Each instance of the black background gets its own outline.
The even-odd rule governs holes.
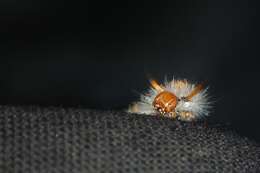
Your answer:
[[[138,93],[142,92],[149,86],[148,77],[152,77],[162,82],[165,75],[169,77],[187,78],[192,81],[199,81],[206,80],[210,86],[210,91],[216,102],[214,111],[210,118],[216,122],[230,123],[237,132],[260,142],[259,108],[260,89],[259,76],[260,72],[258,58],[259,20],[257,16],[257,5],[255,1],[233,0],[212,0],[182,1],[178,0],[160,1],[50,1],[43,0],[39,1],[27,0],[23,1],[5,0],[0,2],[0,53],[1,57],[0,74],[0,103],[15,105],[34,105],[49,106],[80,107],[105,110],[110,109],[126,109],[129,103],[138,99]]]

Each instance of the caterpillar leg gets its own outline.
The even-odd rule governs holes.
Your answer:
[[[175,112],[171,112],[168,114],[169,118],[176,119],[177,117],[177,113]]]
[[[186,121],[190,121],[195,120],[195,114],[194,116],[193,112],[189,111],[181,111],[180,113],[179,111],[179,115],[178,113],[180,120]]]

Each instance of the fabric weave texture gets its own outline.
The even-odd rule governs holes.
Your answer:
[[[0,173],[93,173],[146,172],[152,173],[161,172],[167,173],[180,172],[260,172],[260,148],[258,144],[227,129],[216,126],[205,127],[200,123],[184,123],[165,118],[130,114],[118,111],[104,111],[90,110],[79,108],[55,108],[51,107],[45,108],[34,106],[21,107],[7,106],[0,106]]]

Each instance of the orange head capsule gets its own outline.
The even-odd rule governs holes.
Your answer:
[[[178,101],[178,98],[172,93],[168,91],[164,91],[164,90],[155,80],[151,80],[151,84],[154,89],[156,89],[159,93],[155,98],[153,102],[153,104],[154,108],[162,114],[170,113],[174,112]]]
[[[175,110],[177,103],[178,99],[173,93],[166,91],[162,91],[164,92],[159,93],[155,98],[153,102],[153,104],[154,108],[162,114],[167,114],[175,111]]]

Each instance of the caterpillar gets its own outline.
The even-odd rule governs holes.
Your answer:
[[[193,121],[209,115],[212,104],[211,104],[208,92],[208,87],[205,87],[205,83],[194,84],[189,82],[185,79],[181,80],[175,80],[174,78],[170,81],[165,80],[164,84],[160,84],[155,80],[151,79],[150,82],[151,86],[145,93],[140,95],[140,100],[131,104],[128,109],[127,112],[131,113],[153,115],[157,115],[174,119],[177,119],[183,121]]]

